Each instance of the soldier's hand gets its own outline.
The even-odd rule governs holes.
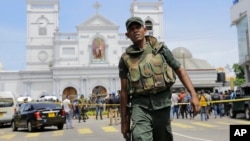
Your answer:
[[[195,96],[191,98],[191,104],[193,111],[193,115],[196,116],[200,111],[200,107],[201,109],[199,100],[197,96]]]

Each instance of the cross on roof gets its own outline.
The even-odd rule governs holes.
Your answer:
[[[97,0],[96,2],[93,6],[96,10],[97,14],[98,12],[98,11],[101,6],[98,2]]]

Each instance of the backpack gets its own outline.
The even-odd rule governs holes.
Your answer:
[[[214,93],[212,97],[212,100],[220,100],[220,95],[218,93]]]

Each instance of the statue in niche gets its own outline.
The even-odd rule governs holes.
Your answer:
[[[95,38],[92,43],[93,53],[94,59],[97,59],[104,60],[105,54],[104,55],[105,51],[105,43],[103,39],[101,38]]]

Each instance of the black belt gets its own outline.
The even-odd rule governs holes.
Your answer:
[[[138,93],[133,93],[129,95],[135,96],[136,94],[136,96],[140,95],[141,96],[154,95],[160,92],[167,90],[169,87],[165,87],[167,88],[164,88],[156,90],[146,90],[142,92]]]

